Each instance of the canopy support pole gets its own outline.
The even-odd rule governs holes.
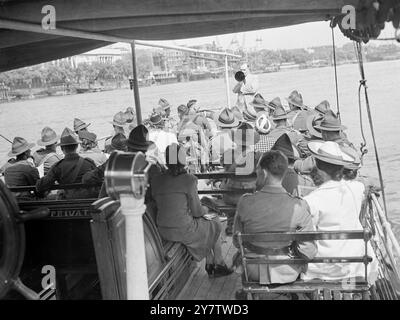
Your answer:
[[[136,199],[132,194],[121,194],[120,197],[121,211],[125,218],[126,246],[126,268],[127,290],[127,300],[149,300],[149,291],[145,247],[143,222],[142,217],[146,209],[144,202],[144,197],[140,199]]]
[[[230,98],[229,81],[229,74],[228,61],[228,57],[229,56],[225,55],[225,76],[226,88],[227,104],[227,108],[231,109]]]
[[[138,125],[142,124],[142,118],[140,100],[139,91],[138,80],[137,71],[136,60],[135,41],[134,41],[129,44],[131,44],[132,60],[133,80],[133,89],[135,104],[136,115],[137,119],[137,123]]]

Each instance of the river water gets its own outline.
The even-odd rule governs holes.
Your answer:
[[[45,126],[50,126],[60,133],[65,126],[73,128],[73,118],[77,117],[92,124],[89,129],[101,137],[109,134],[112,130],[111,121],[114,113],[133,105],[133,92],[127,89],[112,91],[46,98],[33,100],[21,101],[0,104],[0,133],[11,139],[15,136],[21,136],[31,142],[36,142],[40,137],[41,129]],[[400,173],[397,169],[400,162],[400,60],[369,63],[365,64],[366,75],[373,119],[385,184],[389,213],[392,222],[400,225],[400,183]],[[335,111],[336,105],[333,67],[325,67],[316,69],[294,70],[259,75],[260,91],[266,100],[280,96],[283,103],[292,90],[296,89],[302,93],[305,104],[313,107],[323,100],[328,100]],[[191,99],[197,99],[200,106],[206,108],[219,108],[227,106],[224,79],[208,80],[140,88],[141,101],[144,118],[156,106],[160,97],[164,97],[174,106],[173,111],[176,115],[176,106]],[[338,66],[340,108],[343,124],[348,127],[347,133],[350,140],[358,147],[361,141],[358,101],[359,70],[357,64]],[[363,173],[377,177],[377,172],[372,141],[364,108],[364,120],[369,153],[365,155]],[[10,144],[0,138],[0,164],[6,162]],[[231,93],[231,101],[235,102],[235,95]],[[400,235],[400,228],[396,226],[396,234]],[[236,82],[231,78],[231,88]]]

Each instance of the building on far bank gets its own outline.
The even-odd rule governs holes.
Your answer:
[[[114,44],[106,47],[96,49],[77,55],[61,59],[55,60],[51,63],[58,65],[66,62],[75,68],[82,63],[86,63],[90,64],[95,62],[106,63],[114,63],[118,60],[122,58],[122,56],[126,54],[130,54],[130,50],[126,47],[122,45],[118,44]]]

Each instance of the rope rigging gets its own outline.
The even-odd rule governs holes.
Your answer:
[[[340,121],[341,119],[340,113],[339,98],[339,93],[338,84],[337,71],[336,52],[335,40],[334,31],[335,23],[333,19],[332,19],[330,24],[332,35],[332,45],[334,70],[335,80],[336,99],[337,107],[337,115],[339,119]]]
[[[356,56],[358,61],[360,72],[361,79],[358,92],[359,94],[359,104],[360,120],[360,124],[363,141],[361,148],[362,156],[367,152],[365,148],[366,144],[366,141],[363,129],[362,117],[361,108],[361,90],[364,89],[365,102],[369,123],[370,128],[373,142],[375,154],[375,158],[377,166],[378,171],[381,190],[385,214],[387,219],[387,211],[386,198],[384,188],[382,172],[377,147],[375,135],[372,118],[370,107],[366,81],[365,74],[363,59],[362,46],[362,42],[355,42],[354,44],[356,52]]]

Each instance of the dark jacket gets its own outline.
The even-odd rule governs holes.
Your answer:
[[[94,161],[88,158],[82,158],[76,153],[68,154],[61,160],[51,168],[47,174],[37,182],[36,187],[38,193],[41,194],[44,192],[49,190],[56,182],[59,184],[64,184],[81,183],[83,175],[87,172],[96,168]],[[69,199],[78,198],[86,198],[97,197],[98,191],[96,191],[92,188],[82,188],[84,189],[64,190],[64,198]],[[73,177],[74,172],[78,165],[79,159],[83,159],[82,164],[77,173],[76,177]]]
[[[19,186],[31,186],[36,184],[36,182],[39,178],[39,174],[37,168],[33,167],[27,160],[22,160],[11,164],[6,169],[4,174],[5,180],[6,185],[10,187]]]

